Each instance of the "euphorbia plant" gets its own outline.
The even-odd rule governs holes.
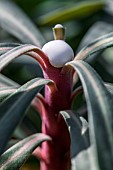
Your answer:
[[[18,169],[24,162],[31,153],[40,159],[40,170],[56,170],[60,169],[67,170],[71,170],[71,155],[75,157],[75,167],[79,170],[79,168],[84,169],[84,166],[93,170],[93,166],[96,168],[100,168],[106,167],[107,169],[112,167],[112,121],[110,122],[112,115],[112,101],[111,99],[113,91],[113,86],[108,84],[104,84],[100,77],[97,74],[87,63],[78,60],[86,58],[91,54],[105,48],[109,47],[113,45],[113,38],[111,37],[112,33],[106,36],[104,40],[101,38],[95,41],[80,51],[75,57],[72,49],[64,40],[64,29],[62,25],[59,24],[54,27],[56,40],[51,41],[44,45],[42,49],[32,45],[23,45],[13,44],[7,47],[6,44],[1,44],[1,52],[5,53],[0,56],[1,61],[0,65],[0,69],[3,69],[10,61],[24,53],[33,57],[38,61],[43,71],[44,79],[34,79],[16,90],[17,88],[6,87],[1,89],[1,100],[3,100],[0,106],[1,112],[0,126],[5,128],[6,134],[3,135],[3,129],[1,128],[0,132],[3,136],[0,141],[1,146],[0,150],[1,156],[1,168],[12,168]],[[32,104],[40,113],[42,121],[42,134],[31,136],[16,144],[4,153],[3,151],[12,132],[21,119],[23,112],[33,98]],[[71,110],[71,105],[74,98],[76,99],[77,95],[83,91],[81,87],[72,92],[73,79],[77,72],[81,80],[83,87],[89,112],[88,112],[90,132],[90,146],[89,143],[89,139],[87,129],[88,129],[86,121],[73,113]],[[44,98],[39,92],[34,99],[35,95],[45,83],[45,93]],[[82,165],[80,162],[83,162],[86,157],[88,161]],[[36,148],[42,141],[45,141],[40,147]],[[107,158],[108,164],[100,162],[102,160],[106,161]],[[100,136],[103,140],[103,144],[101,146]],[[89,145],[90,147],[84,154],[84,151]],[[8,122],[14,121],[12,125]],[[16,110],[17,105],[21,106]],[[105,134],[110,138],[105,138]],[[79,153],[83,153],[78,157]],[[92,95],[95,100],[92,100]],[[8,106],[9,110],[6,110]],[[71,121],[67,120],[71,118]],[[104,134],[102,132],[104,128]],[[18,46],[14,48],[13,46]],[[98,164],[96,161],[97,158]]]
[[[95,170],[112,170],[113,165],[113,124],[112,113],[113,107],[112,103],[113,85],[111,84],[105,83],[91,66],[82,60],[90,56],[95,53],[107,48],[113,46],[113,33],[109,34],[94,41],[85,47],[74,57],[74,53],[72,49],[64,40],[64,34],[65,30],[62,25],[59,24],[54,27],[55,40],[48,42],[41,48],[37,47],[38,45],[38,38],[34,36],[37,30],[32,28],[32,33],[28,34],[30,29],[27,28],[27,33],[20,24],[15,32],[19,37],[18,30],[19,30],[32,42],[37,45],[37,46],[26,44],[25,45],[12,43],[8,44],[6,43],[0,44],[0,71],[9,63],[14,59],[24,54],[33,58],[38,62],[43,72],[44,78],[35,78],[21,86],[11,81],[0,74],[0,120],[0,169],[20,169],[29,156],[32,154],[40,159],[40,170],[68,170],[73,169],[82,170],[86,169]],[[24,114],[31,102],[33,107],[39,112],[42,120],[42,133],[32,135],[18,142],[7,150],[5,151],[8,142],[14,130],[25,114]],[[88,122],[75,111],[72,110],[73,99],[76,100],[78,95],[84,92],[88,115]],[[75,85],[75,80],[78,75],[81,81],[81,85],[73,91],[73,85]],[[4,3],[10,9],[10,13],[12,16],[12,8],[7,1],[1,1],[0,5],[4,7]],[[45,86],[44,96],[39,93],[40,89]],[[4,14],[1,18],[4,24]],[[74,164],[71,164],[71,157],[73,160]],[[25,21],[29,23],[27,19]]]

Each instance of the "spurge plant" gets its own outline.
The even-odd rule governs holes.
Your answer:
[[[113,85],[105,83],[91,66],[82,60],[101,50],[113,46],[113,33],[109,34],[101,38],[96,40],[84,48],[74,57],[74,53],[72,49],[64,40],[65,28],[59,24],[54,27],[54,34],[55,40],[46,43],[41,49],[36,46],[27,44],[24,45],[20,44],[0,44],[1,55],[0,58],[0,70],[1,70],[14,59],[24,54],[25,54],[35,59],[39,64],[42,70],[44,78],[36,78],[32,80],[20,87],[15,86],[9,87],[4,87],[0,88],[0,101],[1,99],[0,108],[0,155],[1,153],[0,162],[0,169],[19,169],[31,154],[35,155],[40,161],[40,170],[69,170],[74,169],[81,170],[85,169],[94,170],[112,170],[113,164],[113,120],[112,115],[113,107],[112,103]],[[22,118],[26,109],[31,104],[40,114],[42,122],[42,134],[38,134],[32,135],[15,144],[7,150],[5,149],[9,139],[11,137],[12,133]],[[84,92],[87,108],[88,121],[72,109],[73,102],[76,101],[77,97]],[[75,84],[78,77],[79,77],[82,85],[81,85],[74,89]],[[44,96],[38,91],[45,85],[45,89]],[[1,83],[5,85],[1,76]]]

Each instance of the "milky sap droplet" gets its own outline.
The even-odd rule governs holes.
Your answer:
[[[42,51],[47,55],[52,66],[56,67],[57,68],[63,67],[66,63],[74,59],[74,53],[72,49],[65,41],[61,40],[55,40],[51,41],[47,43],[43,46]]]

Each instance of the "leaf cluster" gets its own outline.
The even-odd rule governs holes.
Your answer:
[[[37,122],[41,123],[38,113],[31,108],[31,106],[36,97],[39,92],[43,93],[43,86],[53,84],[52,80],[48,80],[41,78],[34,78],[39,76],[40,69],[37,63],[27,57],[35,58],[35,51],[40,51],[38,47],[41,47],[48,39],[49,27],[59,22],[64,23],[69,29],[69,37],[67,37],[67,41],[71,44],[76,53],[75,58],[72,62],[67,63],[62,70],[65,72],[65,67],[75,70],[75,80],[73,88],[73,103],[72,110],[61,112],[69,128],[71,139],[72,170],[81,170],[85,169],[96,170],[112,170],[113,164],[113,101],[112,97],[113,93],[112,57],[113,33],[109,33],[112,29],[112,11],[110,7],[111,1],[97,1],[99,2],[89,1],[76,2],[72,1],[57,1],[53,2],[48,0],[46,1],[27,1],[29,7],[26,9],[26,0],[21,1],[17,0],[14,1],[0,0],[0,26],[1,32],[5,30],[5,37],[3,37],[4,41],[8,38],[8,43],[4,43],[0,43],[0,122],[0,169],[17,169],[22,168],[23,165],[37,147],[44,141],[52,139],[48,136],[37,132],[40,131]],[[9,63],[17,57],[19,58],[11,65]],[[104,34],[107,34],[93,41],[92,40]],[[49,10],[50,2],[53,10]],[[26,76],[29,69],[30,75]],[[84,24],[84,29],[80,26]],[[9,43],[11,39],[14,43]],[[23,11],[26,10],[27,16]],[[6,76],[12,77],[12,80]],[[33,23],[30,18],[35,21]],[[39,57],[37,60],[40,62]]]

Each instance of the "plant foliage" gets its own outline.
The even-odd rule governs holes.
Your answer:
[[[56,170],[60,169],[69,170],[82,170],[86,169],[93,170],[113,170],[113,112],[113,76],[112,72],[113,64],[113,36],[112,27],[113,23],[112,19],[113,15],[113,2],[109,0],[107,1],[100,0],[97,2],[85,0],[81,2],[75,1],[54,1],[54,2],[47,0],[34,2],[36,1],[4,0],[0,0],[0,37],[2,42],[0,44],[0,169],[6,170],[15,169],[23,169],[26,162],[32,154],[40,160],[40,168],[43,170],[46,166],[46,170]],[[50,32],[50,26],[60,22],[64,23],[68,29],[67,30],[68,35],[66,39],[72,47],[75,53],[73,61],[67,62],[60,68],[53,67],[49,60],[48,56],[41,48],[44,44],[52,38]],[[41,74],[45,78],[37,78],[40,71],[39,66],[42,70]],[[42,124],[42,134],[40,128],[40,124]],[[50,48],[51,52],[54,54],[54,50]],[[100,30],[100,25],[105,27]],[[57,59],[59,61],[64,54]]]

